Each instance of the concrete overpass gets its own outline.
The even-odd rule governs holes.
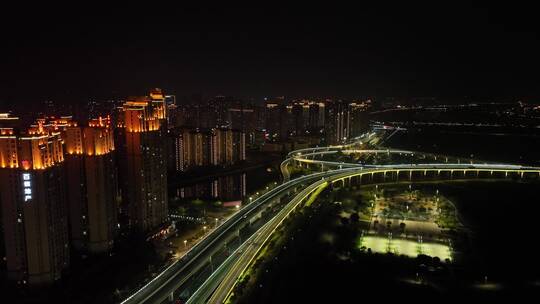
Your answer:
[[[236,213],[217,227],[198,243],[193,246],[182,258],[176,261],[157,275],[149,282],[138,289],[131,295],[122,301],[121,304],[142,303],[160,303],[172,301],[182,290],[182,286],[191,278],[203,267],[209,263],[213,254],[223,248],[223,245],[238,235],[240,229],[244,227],[249,226],[250,222],[269,206],[282,198],[287,196],[320,179],[332,173],[327,172],[319,172],[308,175],[289,181],[283,183],[272,189],[242,208]]]
[[[225,299],[234,286],[236,279],[249,264],[254,256],[286,217],[305,201],[309,196],[326,186],[345,186],[353,184],[383,183],[404,180],[417,180],[428,179],[439,180],[465,178],[505,178],[538,179],[540,175],[540,168],[501,164],[476,164],[454,163],[381,165],[368,165],[344,163],[321,160],[316,158],[342,150],[348,153],[402,153],[410,154],[419,152],[387,149],[354,149],[357,142],[346,145],[331,147],[309,148],[291,152],[288,157],[281,165],[284,182],[245,206],[218,227],[188,251],[186,255],[172,264],[122,302],[126,304],[137,303],[168,303],[177,298],[186,282],[195,276],[209,262],[212,266],[212,274],[200,284],[191,302],[200,300],[205,301],[213,297],[212,301]],[[265,220],[249,237],[239,240],[240,246],[220,264],[212,265],[212,256],[239,233],[240,229],[247,226],[265,210],[275,202],[287,197],[292,194],[297,194],[270,218]],[[320,165],[322,170],[327,165],[327,171],[319,172],[289,180],[288,167],[292,161]],[[214,295],[214,291],[220,291]]]
[[[188,303],[224,303],[231,295],[238,280],[270,238],[288,216],[312,195],[318,194],[320,189],[330,185],[339,186],[362,185],[374,183],[399,181],[400,177],[408,180],[429,178],[439,180],[451,180],[459,178],[501,178],[540,179],[540,168],[497,164],[490,165],[484,164],[473,165],[455,164],[428,164],[408,165],[402,164],[394,167],[390,165],[373,168],[357,168],[327,171],[326,175],[315,181],[295,196],[282,210],[258,231],[230,256],[195,293]]]

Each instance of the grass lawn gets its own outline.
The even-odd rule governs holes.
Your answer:
[[[385,237],[368,235],[362,238],[359,243],[359,247],[364,246],[367,248],[371,248],[371,251],[377,253],[384,253],[391,252],[395,254],[408,256],[409,257],[415,257],[419,254],[424,254],[433,257],[437,257],[443,262],[446,258],[451,259],[451,254],[449,246],[438,243],[431,243],[425,242],[420,245],[417,241],[405,239],[393,239],[390,241]]]

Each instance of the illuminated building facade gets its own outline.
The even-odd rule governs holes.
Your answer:
[[[91,119],[84,128],[73,124],[66,128],[64,135],[66,158],[67,191],[70,217],[70,232],[73,246],[78,249],[82,249],[94,253],[106,252],[112,248],[118,225],[117,218],[117,212],[118,206],[117,201],[118,193],[116,164],[115,166],[113,133],[110,118]]]
[[[197,129],[192,130],[184,128],[176,134],[175,141],[176,167],[176,171],[186,171],[194,167],[207,166],[212,165],[211,147],[213,136],[211,132]]]
[[[351,137],[359,136],[362,133],[369,129],[369,123],[368,110],[371,105],[371,99],[366,101],[357,101],[350,103],[350,118],[351,122],[350,123],[351,129],[350,133]]]
[[[232,165],[234,161],[233,158],[233,143],[232,130],[228,129],[214,129],[214,134],[212,142],[212,164],[217,165]]]
[[[331,145],[340,144],[346,141],[350,136],[350,111],[349,106],[346,102],[340,101],[332,101],[326,104],[325,132],[326,138],[326,143]]]
[[[124,130],[123,134],[122,153],[126,163],[120,167],[123,169],[119,177],[121,181],[123,202],[128,205],[130,224],[145,232],[149,232],[162,226],[167,222],[168,215],[167,194],[167,167],[165,138],[166,114],[165,97],[158,88],[151,92],[149,97],[136,97],[130,98],[123,104],[123,118],[122,122]]]
[[[22,283],[39,284],[52,282],[60,278],[63,270],[69,266],[68,214],[66,200],[64,156],[61,136],[59,132],[52,132],[44,130],[40,132],[31,131],[19,134],[12,128],[1,128],[0,133],[0,198],[4,238],[5,256],[9,278]],[[2,123],[0,118],[0,127]]]
[[[288,138],[289,130],[289,119],[290,114],[287,107],[284,103],[284,98],[277,98],[279,99],[266,101],[265,117],[266,121],[265,125],[268,136],[270,141],[276,141],[285,140]]]
[[[238,130],[234,130],[223,128],[219,128],[207,131],[197,129],[191,130],[186,128],[175,132],[175,145],[176,167],[176,171],[186,171],[195,167],[208,166],[229,166],[246,159],[245,149],[246,149],[245,133]]]

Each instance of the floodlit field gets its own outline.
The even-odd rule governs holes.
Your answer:
[[[405,239],[392,239],[391,242],[388,238],[377,236],[364,236],[360,242],[360,246],[364,246],[367,248],[371,248],[372,252],[383,253],[391,252],[395,254],[408,256],[411,257],[415,257],[420,253],[433,257],[437,257],[442,260],[451,259],[451,253],[449,248],[447,245],[436,243],[424,243],[420,245],[417,241]]]

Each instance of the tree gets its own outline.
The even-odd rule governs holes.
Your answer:
[[[355,212],[351,214],[350,217],[350,221],[353,223],[358,223],[359,221],[359,216],[357,212]]]
[[[401,230],[404,231],[406,226],[407,225],[403,222],[401,222],[400,225],[399,224]]]

